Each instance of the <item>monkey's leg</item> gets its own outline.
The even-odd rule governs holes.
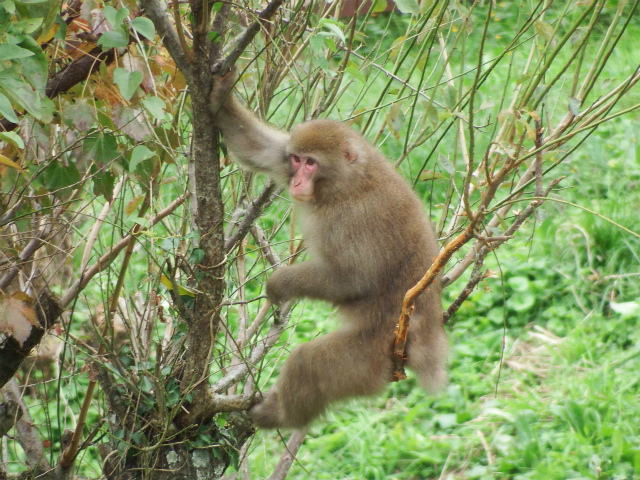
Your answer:
[[[382,391],[391,378],[390,337],[376,332],[345,328],[299,346],[294,349],[284,365],[274,389],[267,394],[265,400],[251,409],[250,413],[256,425],[263,428],[298,428],[308,425],[313,419],[322,414],[331,403],[353,397],[374,395]]]
[[[448,351],[448,344],[445,332],[439,316],[434,317],[438,320],[429,319],[416,315],[411,321],[407,349],[407,367],[416,373],[421,384],[427,392],[434,393],[446,385],[447,377],[445,365]]]

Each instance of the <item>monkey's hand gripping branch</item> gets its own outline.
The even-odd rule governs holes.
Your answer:
[[[397,382],[406,378],[406,374],[404,368],[404,364],[406,359],[405,352],[410,319],[414,309],[415,300],[417,296],[428,288],[435,280],[440,272],[455,252],[474,237],[474,224],[477,222],[472,222],[462,233],[446,246],[440,254],[435,258],[433,263],[427,272],[419,282],[407,292],[403,300],[402,309],[396,329],[392,353],[393,372],[391,381]]]

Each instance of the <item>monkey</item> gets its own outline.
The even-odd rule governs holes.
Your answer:
[[[316,119],[298,124],[288,133],[274,128],[261,121],[232,94],[236,74],[232,72],[224,76],[213,75],[213,86],[210,98],[216,126],[221,130],[224,143],[234,159],[244,168],[265,174],[287,188],[296,206],[309,259],[292,265],[277,267],[266,283],[267,298],[276,306],[295,299],[306,298],[328,301],[336,307],[343,324],[340,329],[295,347],[284,364],[274,387],[248,411],[255,425],[264,429],[306,427],[337,401],[380,394],[392,378],[392,349],[394,334],[405,293],[427,272],[438,252],[438,244],[432,227],[421,202],[408,183],[376,148],[359,133],[345,124],[334,120]],[[440,285],[436,282],[416,299],[407,341],[407,367],[416,373],[426,391],[436,391],[446,383],[445,363],[449,344],[444,330]]]

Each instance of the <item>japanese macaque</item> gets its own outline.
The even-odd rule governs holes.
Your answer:
[[[274,388],[249,411],[254,423],[260,428],[300,428],[306,426],[336,401],[381,393],[392,377],[391,349],[404,295],[427,271],[439,250],[434,233],[420,201],[407,183],[382,154],[358,133],[342,123],[328,120],[312,120],[298,125],[289,133],[276,130],[261,122],[233,96],[234,74],[215,76],[210,102],[227,148],[241,165],[252,171],[264,173],[288,188],[296,206],[310,260],[278,267],[267,282],[267,296],[275,305],[303,297],[328,301],[337,307],[345,325],[340,329],[296,347],[285,363]],[[426,390],[434,391],[446,382],[445,363],[447,343],[443,325],[440,286],[435,284],[417,298],[407,341],[407,366],[416,373]]]

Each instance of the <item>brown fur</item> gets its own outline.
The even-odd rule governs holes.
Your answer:
[[[286,186],[293,175],[290,154],[317,161],[312,200],[297,203],[310,260],[278,268],[267,282],[267,296],[276,304],[302,297],[325,300],[337,306],[344,323],[342,329],[296,347],[284,365],[275,387],[249,412],[257,426],[265,428],[299,428],[307,425],[332,403],[343,399],[379,394],[389,382],[392,374],[391,348],[404,294],[427,271],[438,251],[438,246],[430,223],[417,196],[384,157],[359,134],[342,123],[326,120],[316,120],[297,125],[289,135],[266,126],[229,94],[234,79],[229,75],[213,82],[212,103],[227,146],[241,164],[252,170],[266,173]],[[435,390],[446,382],[444,363],[447,352],[447,342],[443,326],[439,285],[434,285],[417,299],[408,339],[408,367],[416,372],[425,388]]]

